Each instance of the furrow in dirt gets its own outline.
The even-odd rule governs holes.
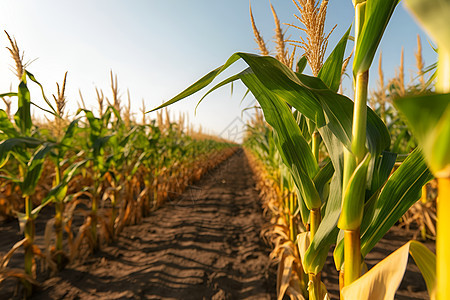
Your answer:
[[[203,179],[191,186],[181,195],[170,200],[161,208],[151,214],[142,224],[127,227],[114,244],[103,248],[101,252],[87,258],[82,262],[69,266],[56,276],[45,281],[42,290],[34,295],[34,299],[192,299],[275,299],[275,267],[268,259],[270,250],[260,237],[261,228],[269,222],[263,217],[261,206],[249,166],[244,154],[241,150],[215,169],[206,174]]]

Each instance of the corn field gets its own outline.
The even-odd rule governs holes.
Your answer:
[[[232,55],[225,64],[210,72],[177,96],[163,104],[159,108],[170,105],[204,88],[218,75],[238,60],[243,60],[248,67],[243,71],[220,82],[209,91],[240,79],[257,100],[267,123],[257,122],[250,133],[250,149],[262,164],[261,170],[262,190],[270,210],[276,213],[273,230],[277,235],[273,256],[278,258],[277,298],[281,300],[286,293],[293,299],[330,299],[326,288],[321,279],[321,273],[332,245],[335,266],[339,273],[340,297],[344,299],[393,299],[404,273],[408,256],[412,256],[425,280],[431,299],[447,299],[450,295],[448,270],[448,230],[444,216],[448,200],[449,136],[449,86],[447,49],[448,39],[447,31],[438,29],[450,11],[450,1],[431,2],[416,0],[403,2],[437,43],[439,58],[436,75],[436,88],[430,93],[425,87],[411,94],[405,93],[402,72],[394,86],[397,95],[393,97],[393,108],[399,111],[417,140],[418,147],[408,143],[405,155],[399,155],[400,140],[392,144],[391,135],[385,123],[386,104],[382,102],[378,107],[381,118],[368,105],[368,74],[384,31],[399,1],[354,0],[354,40],[352,73],[354,88],[354,100],[338,93],[342,78],[350,58],[344,57],[351,28],[344,35],[326,59],[329,33],[323,32],[328,1],[294,1],[299,13],[296,17],[303,26],[289,25],[302,30],[307,37],[296,41],[285,39],[277,16],[272,6],[276,27],[277,56],[271,57],[250,10],[253,29],[261,55],[238,52]],[[368,271],[364,259],[377,243],[420,197],[422,187],[434,177],[438,180],[437,232],[437,256],[422,244],[413,239]],[[297,63],[292,63],[296,48],[302,48],[305,53]],[[312,71],[312,77],[302,73],[308,63]],[[290,52],[286,46],[289,42],[296,47]]]
[[[416,58],[418,83],[405,84],[404,53],[400,54],[398,74],[385,83],[380,52],[378,66],[378,87],[369,89],[369,72],[375,60],[379,44],[400,0],[353,0],[354,22],[334,46],[328,43],[335,27],[328,33],[324,29],[328,6],[328,0],[293,0],[297,24],[288,24],[300,37],[296,39],[287,38],[274,6],[269,5],[275,22],[275,51],[271,51],[262,36],[250,6],[250,22],[260,54],[239,52],[232,54],[224,64],[208,73],[174,97],[148,112],[142,108],[142,123],[131,118],[130,105],[123,107],[119,95],[116,76],[110,72],[112,101],[97,89],[98,112],[81,107],[71,120],[64,113],[66,74],[51,102],[36,77],[26,70],[16,40],[8,35],[9,47],[19,82],[17,91],[0,94],[7,108],[0,111],[0,215],[5,219],[18,219],[22,237],[0,260],[0,282],[17,277],[25,297],[31,297],[41,283],[37,279],[40,271],[55,275],[67,267],[99,253],[128,234],[126,227],[142,223],[171,199],[175,199],[224,161],[228,161],[250,180],[243,166],[248,164],[254,175],[257,198],[270,222],[261,233],[271,246],[269,257],[276,264],[275,293],[270,299],[394,299],[406,272],[410,255],[421,274],[429,299],[450,299],[450,234],[446,214],[450,209],[450,37],[446,19],[450,14],[450,0],[404,0],[404,5],[437,46],[438,63],[425,68],[421,54],[422,44],[418,36]],[[247,123],[241,152],[236,144],[188,130],[182,116],[172,122],[167,107],[203,90],[239,59],[246,64],[244,70],[217,83],[209,89],[200,101],[216,89],[240,81],[257,102],[252,120]],[[414,237],[373,265],[370,254],[394,228],[411,231]],[[182,267],[177,275],[187,281],[199,279],[202,283],[219,285],[218,277],[225,277],[232,290],[239,284],[231,279],[231,262],[224,263],[217,257],[208,273],[184,279]],[[47,108],[37,107],[53,117],[43,124],[31,117],[31,100],[29,88],[31,84],[40,86]],[[218,179],[203,193],[212,197],[239,198],[241,193],[219,192],[217,186],[233,180],[219,172]],[[44,210],[52,210],[52,217],[46,220],[44,244],[36,243],[35,224]],[[257,299],[256,294],[237,293],[227,298],[224,293],[215,291],[202,298],[227,299]],[[342,80],[347,73],[353,81],[353,99],[342,93]],[[23,251],[23,269],[11,268],[8,263],[19,251]],[[173,247],[188,247],[190,252],[217,251],[204,246],[191,247],[190,241]],[[328,285],[330,266],[338,276],[336,292]],[[225,205],[220,201],[212,209],[206,202],[192,207],[217,212]],[[199,239],[208,246],[221,239],[216,232],[208,231],[206,241]],[[196,218],[190,216],[173,226],[182,226]],[[11,113],[11,101],[17,101],[17,112]],[[157,119],[148,121],[148,113],[156,111]],[[186,241],[182,233],[174,235],[173,240]],[[208,230],[217,229],[217,223],[207,223]],[[234,248],[224,253],[239,256]],[[239,236],[239,245],[246,243],[246,238]],[[241,180],[232,172],[236,186]],[[159,295],[172,299],[166,290]],[[249,253],[240,263],[249,263]],[[245,276],[236,281],[247,284]],[[239,223],[236,230],[246,231]],[[173,262],[165,267],[173,269]],[[229,215],[240,215],[236,210]],[[307,66],[312,74],[306,75]]]
[[[158,113],[157,119],[147,122],[143,111],[143,122],[139,124],[130,119],[129,110],[121,109],[117,91],[117,79],[111,72],[111,83],[114,102],[103,105],[104,96],[97,91],[99,107],[96,113],[81,107],[72,121],[64,115],[66,72],[62,85],[57,84],[57,91],[52,103],[42,94],[54,119],[45,124],[40,124],[31,118],[30,109],[32,104],[28,84],[41,85],[22,62],[17,42],[8,35],[11,45],[10,52],[16,63],[17,76],[20,82],[16,91],[0,95],[6,103],[17,100],[18,108],[14,115],[10,110],[0,110],[1,126],[0,160],[1,172],[0,214],[4,219],[18,218],[23,239],[11,246],[11,250],[1,257],[0,282],[9,277],[17,277],[23,284],[27,296],[31,296],[34,286],[40,285],[36,280],[37,260],[41,259],[52,274],[60,270],[68,263],[97,251],[107,244],[113,242],[125,226],[140,223],[144,217],[162,205],[166,200],[182,193],[187,186],[198,180],[209,170],[230,156],[235,150],[235,145],[206,135],[191,133],[193,137],[187,134],[183,119],[173,122],[168,111]],[[45,207],[51,207],[55,215],[46,223],[44,248],[39,248],[35,243],[35,223]],[[9,268],[8,263],[16,250],[24,248],[24,269]],[[76,228],[72,222],[76,215],[84,215],[84,221]]]

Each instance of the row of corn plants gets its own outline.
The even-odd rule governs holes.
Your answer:
[[[324,18],[328,1],[293,0],[302,15],[296,17],[304,24],[309,43],[300,42],[300,47],[305,50],[305,59],[299,60],[294,71],[292,63],[268,56],[260,42],[262,56],[248,53],[235,53],[222,65],[207,74],[185,90],[156,109],[168,106],[205,88],[223,71],[241,58],[248,66],[245,70],[218,83],[207,94],[224,85],[238,80],[242,81],[259,103],[266,121],[272,127],[272,139],[298,193],[296,207],[306,230],[298,234],[295,241],[303,270],[308,277],[306,293],[301,288],[291,289],[291,298],[328,299],[327,291],[321,280],[321,272],[331,246],[335,244],[334,257],[335,266],[340,273],[340,290],[342,299],[393,299],[404,273],[409,253],[413,257],[424,277],[431,298],[447,299],[449,295],[448,274],[449,250],[444,216],[449,196],[449,103],[448,88],[449,84],[448,55],[448,32],[441,29],[450,10],[450,3],[445,0],[434,2],[415,0],[406,1],[438,43],[439,61],[438,65],[436,94],[396,99],[394,104],[406,118],[419,144],[394,171],[397,153],[393,152],[390,134],[383,120],[367,106],[368,94],[368,74],[382,36],[399,0],[354,0],[354,42],[352,70],[355,96],[353,100],[338,93],[343,68],[348,61],[344,56],[351,28],[347,31],[326,59],[324,57],[327,39],[323,31]],[[385,234],[420,197],[421,189],[435,175],[439,180],[437,257],[423,245],[415,241],[410,241],[366,273],[364,258]],[[314,76],[304,75],[305,60],[310,66]],[[278,299],[288,290],[279,288]],[[289,276],[289,269],[285,269],[280,276]],[[320,149],[325,149],[326,155],[320,156]]]
[[[16,92],[5,93],[0,96],[8,101],[17,101],[17,112],[10,116],[10,110],[0,110],[0,182],[2,189],[2,214],[18,219],[24,238],[15,244],[0,260],[0,283],[7,278],[16,277],[24,284],[26,296],[30,296],[34,286],[38,284],[36,259],[40,258],[53,273],[62,268],[68,263],[100,249],[103,244],[113,241],[125,226],[138,223],[166,201],[179,196],[189,185],[198,180],[209,170],[233,154],[236,148],[233,144],[224,141],[214,140],[207,136],[194,139],[184,132],[182,123],[171,122],[167,110],[165,120],[161,111],[156,121],[140,124],[130,120],[129,110],[122,111],[116,80],[111,73],[111,83],[114,101],[105,108],[100,106],[97,116],[90,110],[81,107],[72,121],[64,115],[66,75],[61,85],[57,84],[57,92],[52,103],[45,95],[42,86],[24,65],[16,41],[9,37],[11,44],[10,51],[15,61],[19,84]],[[50,115],[48,123],[40,126],[31,116],[31,105],[37,106],[32,100],[28,86],[33,83],[41,87],[43,96],[48,108],[37,107]],[[42,209],[48,205],[54,212],[45,229],[45,245],[36,245],[35,223]],[[13,255],[22,246],[24,250],[24,270],[7,266]],[[73,225],[75,215],[83,217],[80,227]],[[104,93],[99,93],[99,105]]]
[[[277,280],[277,295],[287,294],[292,296],[305,295],[307,291],[308,277],[303,270],[299,249],[296,244],[296,240],[299,233],[307,231],[309,225],[302,220],[299,210],[297,195],[292,177],[282,161],[276,149],[271,129],[265,123],[257,110],[255,119],[247,126],[247,134],[244,141],[245,150],[253,172],[255,174],[260,197],[263,202],[264,211],[271,216],[271,225],[264,229],[264,235],[274,247],[270,256],[278,263]]]

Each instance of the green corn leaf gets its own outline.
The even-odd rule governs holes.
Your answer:
[[[370,182],[370,193],[369,191],[370,196],[374,194],[379,188],[383,186],[388,179],[395,164],[397,156],[397,154],[391,152],[383,151],[381,155],[374,160],[375,164],[373,170],[371,178],[372,179],[367,181]]]
[[[72,144],[73,138],[77,131],[79,131],[78,122],[79,122],[79,118],[73,120],[66,129],[66,130],[62,139],[61,140],[60,144],[66,147],[72,147]]]
[[[365,274],[351,284],[344,287],[341,292],[344,299],[394,299],[395,294],[403,278],[406,269],[409,253],[413,257],[425,280],[430,298],[435,300],[436,273],[436,256],[423,245],[415,241],[410,241],[380,262]]]
[[[393,102],[400,112],[404,115],[414,134],[417,138],[429,165],[436,177],[450,177],[450,94],[436,94],[432,95],[424,95],[397,99]]]
[[[436,279],[436,255],[432,252],[425,246],[421,243],[414,241],[410,241],[410,246],[409,253],[413,258],[421,273],[425,281],[430,299],[435,299]]]
[[[405,6],[409,9],[431,37],[437,42],[439,48],[445,47],[447,51],[450,51],[450,29],[448,25],[448,17],[450,14],[450,2],[446,0],[436,0],[432,1],[416,0],[404,0]]]
[[[42,172],[44,161],[46,156],[56,144],[44,142],[41,146],[40,145],[34,153],[28,165],[27,171],[24,179],[22,185],[21,183],[21,188],[23,196],[29,196],[33,194],[35,190],[37,184]]]
[[[0,98],[9,97],[17,96],[17,93],[13,92],[7,92],[9,93],[4,93],[0,94]]]
[[[308,210],[316,209],[320,208],[322,204],[320,196],[314,184],[314,182],[303,170],[299,169],[294,165],[292,165],[291,170],[294,181],[300,192]]]
[[[329,56],[323,65],[319,72],[318,76],[328,87],[331,91],[337,92],[339,88],[341,82],[341,78],[342,68],[344,57],[346,47],[351,28],[351,25],[350,27],[341,39]]]
[[[332,177],[334,173],[334,169],[331,160],[329,160],[319,171],[315,177],[313,178],[315,188],[320,196],[321,199],[324,204],[327,201],[329,192],[329,184]]]
[[[312,242],[311,243],[305,255],[304,262],[304,268],[310,273],[316,274],[322,270],[327,258],[330,246],[335,243],[339,230],[336,226],[341,210],[342,181],[343,165],[343,144],[334,135],[328,127],[327,125],[319,129],[319,130],[330,156],[335,171],[330,186],[330,191],[328,200],[327,200],[322,220]]]
[[[366,3],[364,22],[359,34],[356,46],[353,64],[353,69],[354,75],[361,72],[367,71],[370,67],[386,27],[391,17],[393,12],[399,1],[397,0],[367,0]]]
[[[100,136],[102,132],[102,123],[100,119],[95,117],[93,113],[91,111],[84,109],[79,109],[77,113],[77,114],[81,112],[82,111],[84,112],[89,123],[89,127],[91,134],[91,136]]]
[[[4,133],[7,137],[11,138],[19,136],[19,134],[12,123],[11,122],[8,116],[4,110],[0,110],[0,131]]]
[[[14,119],[17,126],[20,130],[22,134],[27,136],[30,135],[30,131],[32,126],[32,123],[30,111],[30,93],[25,82],[21,81],[18,88],[18,108],[16,114],[14,115]]]
[[[35,138],[27,137],[22,137],[20,138],[13,138],[1,141],[0,144],[0,166],[3,166],[6,162],[10,153],[13,152],[18,152],[18,148],[23,147],[31,148],[35,148],[42,144],[44,142],[40,140]]]
[[[382,188],[381,193],[377,192],[367,201],[364,210],[364,219],[361,225],[361,252],[364,258],[377,243],[388,231],[421,196],[421,187],[432,178],[431,174],[427,168],[424,160],[420,151],[416,148],[393,174]],[[343,241],[338,241],[334,253],[335,266],[339,269],[344,261],[344,248]]]
[[[214,79],[217,76],[235,62],[240,58],[237,54],[232,55],[224,65],[219,67],[212,71],[207,74],[200,79],[185,90],[173,98],[154,109],[149,111],[150,112],[154,111],[172,104],[195,93],[199,91],[211,83]]]
[[[375,212],[376,202],[378,198],[381,187],[365,202],[364,208],[364,212],[363,216],[364,216],[361,226],[360,232],[364,232],[370,224],[373,218]],[[341,230],[338,236],[336,242],[336,246],[333,255],[336,268],[338,271],[341,270],[344,262],[344,232],[345,231]]]
[[[174,103],[198,91],[207,85],[221,72],[233,63],[240,58],[244,59],[260,82],[267,90],[271,91],[272,95],[288,103],[304,115],[309,119],[314,121],[318,127],[324,126],[326,123],[330,123],[330,128],[346,147],[350,149],[351,135],[351,129],[353,110],[353,101],[328,89],[326,85],[319,79],[301,74],[296,74],[291,70],[272,57],[243,53],[236,53],[230,57],[225,65],[209,73],[175,97],[156,108],[154,110],[162,108]],[[377,155],[390,146],[390,138],[386,126],[372,110],[368,107],[367,132],[367,142],[370,152]],[[324,109],[328,117],[325,118]]]
[[[195,108],[195,112],[196,111],[201,102],[212,92],[221,87],[227,84],[232,83],[237,80],[240,80],[240,74],[236,74],[236,75],[230,77],[224,80],[216,85],[212,88],[200,99]]]
[[[54,115],[55,116],[59,117],[59,116],[49,100],[47,98],[45,95],[43,87],[36,79],[34,75],[26,70],[25,71],[27,76],[40,87],[42,94],[43,98],[52,111],[53,112],[51,112],[47,110],[46,111]]]
[[[253,73],[245,71],[241,73],[241,79],[250,90],[261,105],[266,120],[274,129],[277,133],[278,141],[277,145],[285,163],[290,168],[294,165],[300,170],[302,170],[311,178],[315,176],[318,170],[316,161],[307,143],[301,134],[300,130],[293,116],[291,111],[284,101],[277,98],[268,90],[261,83]]]
[[[377,200],[374,215],[370,224],[362,234],[361,239],[361,252],[363,256],[367,255],[374,246],[414,203],[420,198],[422,186],[427,182],[433,178],[426,165],[422,155],[420,151],[416,148],[390,177],[383,188]]]
[[[303,72],[306,67],[307,63],[307,58],[304,54],[299,60],[296,66],[296,72],[300,73],[304,73]]]
[[[82,160],[71,165],[63,172],[63,176],[61,182],[50,190],[42,201],[40,205],[33,209],[32,215],[37,216],[41,209],[53,201],[58,202],[62,202],[66,196],[67,190],[68,185],[76,174],[80,171],[80,168],[86,164],[89,160]]]
[[[351,177],[348,184],[343,198],[342,209],[338,224],[338,228],[345,230],[355,230],[359,228],[363,219],[364,205],[364,198],[366,186],[367,171],[370,160],[370,154],[368,153],[361,163],[357,167]]]

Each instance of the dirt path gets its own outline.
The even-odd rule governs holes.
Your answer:
[[[167,203],[145,220],[142,224],[126,228],[116,243],[103,249],[101,253],[90,257],[84,262],[70,267],[44,282],[43,290],[35,295],[33,299],[225,299],[275,299],[275,267],[269,263],[269,250],[260,237],[260,231],[266,223],[262,215],[262,210],[247,161],[241,150],[235,155],[205,176],[202,180],[190,188],[181,196]]]
[[[140,225],[127,227],[115,243],[90,256],[83,262],[70,266],[56,276],[43,282],[42,290],[34,294],[33,299],[218,299],[275,299],[276,266],[269,261],[269,247],[260,239],[260,231],[268,222],[263,216],[254,181],[246,158],[241,150],[217,168],[209,172],[198,182],[154,212]],[[394,226],[367,257],[367,263],[371,266],[411,239],[411,234]],[[395,299],[428,299],[425,284],[418,269],[410,259],[405,277]],[[14,241],[19,241],[23,237],[18,233],[17,222],[9,222],[0,225],[0,253],[8,251]],[[338,275],[333,264],[332,252],[322,273],[324,281],[332,299],[339,299]],[[8,280],[0,285],[0,299],[11,299],[15,282]],[[13,256],[10,266],[19,268],[23,267],[23,255]],[[36,230],[41,241],[45,220],[38,220]],[[426,242],[427,246],[434,250],[434,243]]]

